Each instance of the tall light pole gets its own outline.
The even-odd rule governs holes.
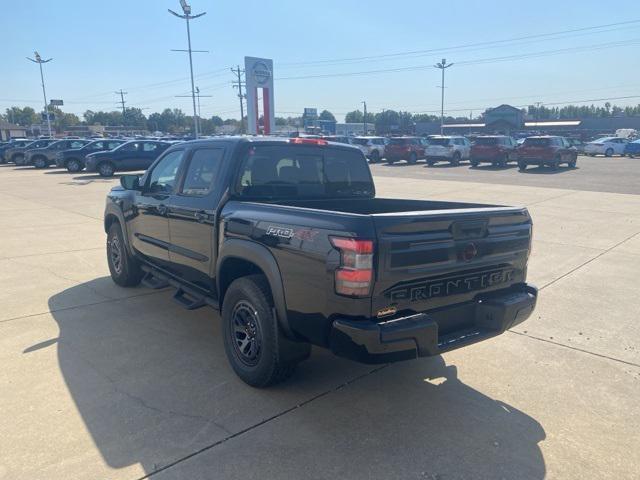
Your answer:
[[[46,117],[48,128],[49,137],[52,137],[52,132],[47,100],[46,93],[45,85],[44,81],[42,64],[50,62],[52,58],[46,59],[48,60],[43,60],[37,51],[34,52],[35,59],[27,57],[26,58],[31,61],[38,64],[39,66],[41,78],[42,86],[44,101],[44,109]]]
[[[445,78],[445,69],[451,67],[454,63],[447,64],[445,59],[443,58],[441,62],[434,65],[435,68],[441,69],[442,76],[441,83],[441,120],[440,133],[442,136],[444,132],[443,128],[444,122],[444,100]]]
[[[367,136],[367,108],[366,101],[362,101],[364,111],[363,120],[363,135]]]
[[[192,52],[190,34],[190,19],[198,18],[206,14],[205,12],[195,15],[191,15],[191,6],[187,4],[186,0],[180,0],[180,4],[185,15],[181,15],[168,8],[168,11],[175,16],[186,20],[187,33],[188,39],[188,49],[190,70],[191,88],[193,108],[195,138],[197,139],[199,134],[196,104],[196,95],[194,81],[192,57]]]

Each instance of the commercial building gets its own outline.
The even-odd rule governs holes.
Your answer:
[[[22,138],[26,137],[27,133],[27,129],[21,126],[0,120],[0,140],[6,141],[12,138]]]

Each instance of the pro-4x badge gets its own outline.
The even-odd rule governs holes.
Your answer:
[[[293,237],[293,229],[289,228],[274,226],[268,226],[267,228],[266,235],[272,236],[289,239]]]

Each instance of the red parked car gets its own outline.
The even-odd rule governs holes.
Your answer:
[[[525,139],[522,145],[518,147],[518,166],[520,171],[524,171],[528,165],[548,166],[557,171],[560,164],[565,163],[572,168],[576,166],[578,151],[564,137],[556,136],[533,136]]]
[[[472,166],[475,167],[482,163],[489,163],[503,167],[507,165],[507,163],[518,159],[516,150],[517,144],[516,140],[509,136],[497,135],[492,136],[480,136],[475,139],[475,143],[471,147],[471,156],[470,161]]]
[[[386,145],[385,152],[385,157],[388,163],[392,164],[396,161],[405,160],[410,164],[414,164],[418,161],[416,160],[425,158],[425,147],[429,144],[426,139],[418,137],[395,137],[389,139],[389,143]]]

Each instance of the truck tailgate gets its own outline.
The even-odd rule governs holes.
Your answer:
[[[517,207],[484,207],[473,208],[380,214],[373,215],[377,238],[376,274],[372,302],[372,317],[392,307],[399,313],[407,314],[428,311],[473,300],[478,293],[506,288],[525,279],[531,236],[531,219],[526,209]]]

